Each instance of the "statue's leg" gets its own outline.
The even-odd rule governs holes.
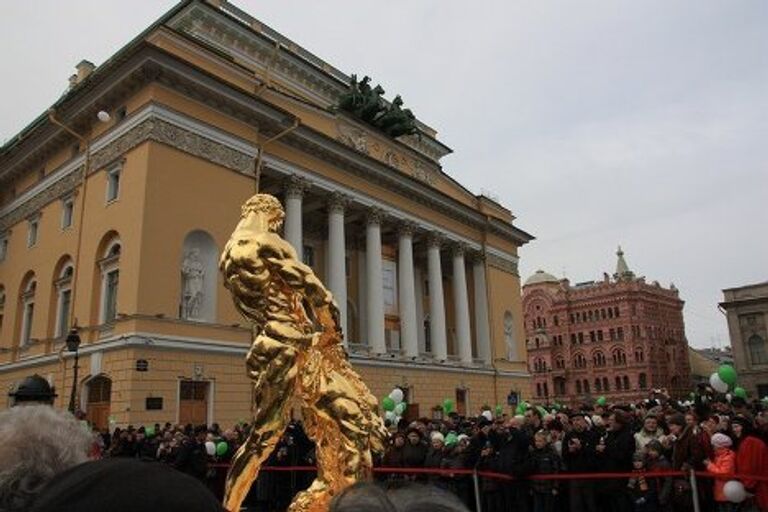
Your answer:
[[[296,383],[297,370],[296,365],[296,349],[291,346],[261,335],[255,341],[248,355],[247,362],[249,376],[254,380],[254,396],[255,410],[252,429],[246,441],[238,450],[233,458],[227,477],[224,501],[224,507],[231,512],[238,512],[242,503],[258,473],[261,466],[270,455],[287,425],[288,411]]]
[[[289,508],[289,512],[305,512],[326,510],[332,498],[346,487],[358,481],[370,478],[372,465],[366,421],[349,384],[345,379],[339,379],[339,374],[334,374],[330,379],[326,378],[325,386],[326,392],[303,411],[304,416],[309,419],[316,432],[316,450],[318,470],[318,476],[309,488],[296,496]]]

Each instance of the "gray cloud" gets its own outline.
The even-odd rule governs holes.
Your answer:
[[[390,98],[396,93],[456,151],[444,160],[445,170],[474,191],[489,190],[518,216],[517,224],[539,238],[521,251],[524,277],[540,267],[578,281],[596,278],[613,269],[615,245],[622,243],[633,271],[664,284],[674,281],[686,302],[687,335],[695,347],[727,340],[727,327],[716,307],[723,288],[767,279],[768,244],[765,194],[768,189],[768,31],[768,3],[757,0],[735,2],[691,1],[480,2],[473,5],[457,1],[365,2],[240,1],[238,5],[342,70],[370,75],[383,84]],[[63,4],[50,1],[2,3],[0,41],[5,49],[4,101],[0,123],[0,139],[12,136],[63,92],[72,67],[83,57],[101,63],[173,4],[147,0],[119,3],[75,1]]]

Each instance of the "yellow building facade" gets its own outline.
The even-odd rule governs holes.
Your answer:
[[[419,133],[395,139],[335,108],[350,78],[227,2],[186,1],[179,4],[97,69],[83,61],[66,95],[0,149],[0,389],[11,391],[22,378],[35,373],[49,379],[59,393],[55,405],[66,408],[74,386],[78,407],[99,426],[165,422],[230,424],[250,416],[251,389],[243,364],[251,333],[235,310],[217,269],[218,257],[238,219],[240,205],[255,192],[257,167],[261,168],[259,190],[277,195],[286,207],[285,237],[334,293],[341,310],[349,356],[377,397],[399,386],[406,390],[410,416],[425,416],[447,397],[456,401],[459,412],[477,413],[482,405],[506,404],[509,393],[529,393],[517,264],[519,247],[533,238],[515,226],[510,211],[489,198],[470,193],[441,169],[440,159],[450,152],[433,129],[418,120]],[[81,339],[78,382],[73,386],[74,359],[63,341],[74,324]]]

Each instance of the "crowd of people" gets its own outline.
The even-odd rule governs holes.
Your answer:
[[[694,402],[681,403],[657,392],[651,398],[632,405],[584,404],[580,407],[548,409],[538,406],[517,407],[514,415],[486,412],[469,418],[452,412],[439,419],[427,418],[387,422],[391,436],[386,452],[375,457],[376,478],[384,487],[419,484],[448,491],[469,510],[539,512],[558,510],[573,512],[655,512],[692,510],[695,496],[704,512],[768,511],[768,408],[761,402],[698,396]],[[85,428],[73,429],[71,419],[49,407],[33,407],[25,417],[11,417],[0,430],[0,484],[0,510],[27,510],[23,506],[53,474],[89,459],[156,461],[208,489],[214,497],[221,498],[229,461],[248,435],[249,425],[242,423],[223,431],[218,424],[207,426],[160,424],[115,429],[95,436]],[[314,478],[314,447],[298,420],[290,423],[266,466],[290,466],[291,471],[262,471],[244,504],[251,510],[268,512],[285,510],[295,494],[309,485]],[[68,448],[43,475],[38,468],[46,457],[45,446],[30,449],[29,431],[47,424]],[[744,495],[736,500],[730,485],[738,479]],[[346,499],[350,503],[371,493],[365,489]],[[689,477],[690,470],[698,472],[694,483]]]

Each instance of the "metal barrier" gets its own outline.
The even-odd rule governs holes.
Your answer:
[[[746,479],[761,482],[768,482],[768,475],[728,474],[714,474],[703,471],[673,471],[675,470],[618,473],[563,473],[530,475],[523,478],[518,478],[507,474],[466,468],[456,469],[376,467],[372,470],[376,474],[433,475],[439,475],[452,477],[463,475],[472,477],[475,497],[476,512],[482,512],[482,508],[480,488],[480,478],[490,478],[504,481],[525,480],[553,480],[558,481],[620,479],[643,477],[655,478],[660,477],[667,477],[688,478],[691,486],[692,502],[694,512],[700,512],[697,478],[707,478],[727,480],[742,480]],[[316,466],[263,466],[260,471],[279,472],[316,472]],[[218,463],[209,465],[210,468],[229,469],[229,464]]]

